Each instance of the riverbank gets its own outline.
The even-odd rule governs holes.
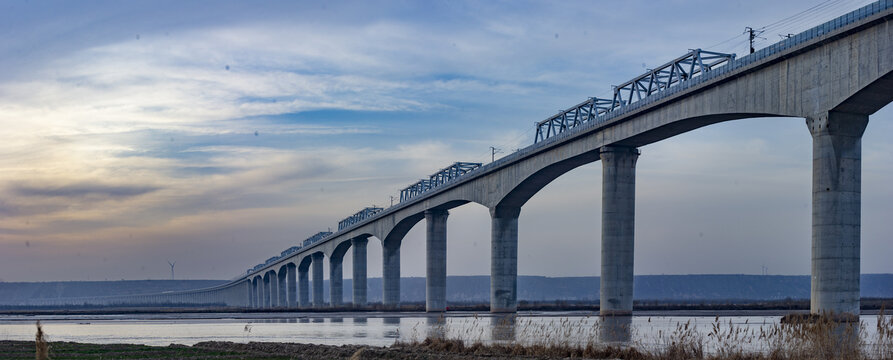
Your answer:
[[[251,309],[215,306],[192,307],[164,306],[159,307],[95,306],[67,307],[63,308],[22,306],[0,306],[0,315],[117,315],[140,314],[214,314],[301,313],[408,313],[426,312],[425,303],[404,303],[397,307],[388,307],[377,304],[358,306],[351,305],[317,308],[285,308]],[[783,315],[793,311],[809,311],[809,300],[792,300],[748,301],[736,300],[701,302],[673,301],[635,301],[634,312],[639,315],[656,316],[668,314],[703,314],[707,316],[722,315],[740,315],[747,312],[777,314]],[[520,301],[518,307],[519,312],[599,312],[599,305],[589,302],[562,301],[552,302],[532,302]],[[891,308],[893,299],[885,298],[862,298],[861,303],[862,314],[876,314],[881,308]],[[448,305],[448,312],[464,312],[485,313],[489,312],[489,304],[481,303],[453,303]]]

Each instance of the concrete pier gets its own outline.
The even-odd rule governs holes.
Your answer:
[[[252,282],[252,308],[260,308],[262,303],[261,296],[262,286],[262,282],[260,278],[256,276]]]
[[[296,272],[296,267],[294,263],[290,263],[286,266],[287,270],[287,305],[289,308],[293,308],[297,306],[297,295]]]
[[[330,258],[330,266],[329,268],[330,272],[329,276],[330,280],[330,306],[334,307],[342,305],[343,301],[343,271],[342,269],[343,257],[336,257],[334,256]]]
[[[279,284],[276,271],[269,271],[270,279],[270,307],[273,308],[278,306],[279,294]]]
[[[446,289],[447,267],[446,259],[447,253],[447,218],[449,214],[447,210],[425,210],[426,228],[426,312],[442,312],[446,310]]]
[[[287,277],[287,266],[283,265],[277,273],[278,281],[277,285],[278,293],[278,300],[277,304],[281,307],[288,307],[287,294],[288,296],[286,279]]]
[[[253,280],[250,280],[246,283],[248,284],[247,289],[247,307],[252,308],[256,307],[255,296],[255,284]]]
[[[600,156],[603,167],[601,271],[600,286],[600,315],[632,315],[634,268],[635,189],[635,167],[639,152],[634,148],[608,146],[601,149]]]
[[[806,120],[813,139],[812,252],[811,313],[829,312],[859,314],[860,309],[860,242],[861,220],[861,139],[868,122],[868,116],[835,112],[829,112]]]
[[[398,240],[395,244],[383,244],[383,305],[391,307],[395,307],[399,305],[400,299],[400,243]]]
[[[305,308],[310,306],[309,297],[309,273],[308,275],[309,266],[305,267],[298,267],[298,303],[299,307]]]
[[[324,279],[323,268],[324,255],[321,253],[314,253],[312,256],[312,264],[311,262],[313,281],[312,280],[313,296],[313,306],[317,308],[322,308],[325,304],[323,297],[324,290],[323,289],[323,283]]]
[[[520,212],[520,207],[495,207],[490,209],[491,217],[491,272],[490,311],[494,313],[515,312],[517,308],[517,269],[518,235],[518,219]]]
[[[271,308],[271,278],[269,272],[264,274],[263,281],[263,308]]]
[[[367,249],[368,237],[352,238],[353,260],[353,277],[352,281],[353,285],[353,299],[352,301],[354,305],[365,305],[367,302]]]

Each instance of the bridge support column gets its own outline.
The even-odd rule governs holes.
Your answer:
[[[868,116],[835,112],[830,112],[806,119],[813,138],[812,236],[811,313],[826,312],[860,314],[860,242],[861,220],[861,139],[868,122]]]
[[[271,308],[271,297],[270,299],[271,291],[271,280],[269,272],[264,274],[263,281],[263,308]]]
[[[289,308],[293,308],[297,306],[297,296],[296,289],[297,291],[296,280],[296,265],[292,263],[286,264],[287,272],[287,305]]]
[[[520,207],[495,207],[490,209],[491,217],[491,271],[490,312],[495,313],[515,312],[517,308],[517,275],[518,219],[520,212]]]
[[[600,156],[603,167],[601,270],[600,285],[600,315],[631,315],[633,305],[634,257],[635,181],[635,166],[640,152],[634,148],[608,146],[601,149]]]
[[[343,260],[343,256],[339,257],[333,256],[330,259],[329,275],[330,279],[330,307],[336,307],[342,305],[343,301],[343,271],[342,266]]]
[[[287,294],[288,296],[286,280],[288,271],[287,266],[283,265],[277,274],[278,280],[277,286],[278,292],[278,300],[277,305],[280,307],[288,307]]]
[[[298,284],[299,306],[303,308],[310,306],[309,297],[309,273],[308,275],[309,266],[303,267],[298,266]]]
[[[426,284],[426,312],[442,312],[446,310],[446,289],[447,267],[446,258],[447,254],[446,250],[447,232],[447,218],[449,214],[447,210],[429,210],[425,212],[426,226],[426,259],[427,263]]]
[[[252,308],[255,306],[254,301],[254,291],[253,293],[254,287],[253,282],[250,278],[247,283],[248,285],[246,286],[247,292],[247,299],[246,303],[248,308]]]
[[[313,279],[312,283],[313,291],[313,307],[320,308],[325,305],[323,297],[323,281],[324,277],[323,272],[323,265],[324,255],[321,253],[314,253],[312,256],[312,273]]]
[[[279,295],[278,286],[278,282],[277,273],[271,270],[268,273],[270,277],[269,279],[270,285],[270,290],[269,295],[270,301],[270,305],[269,307],[273,308],[278,306],[278,293]]]
[[[364,306],[367,302],[367,249],[368,237],[352,238],[353,258],[353,301],[354,306]]]
[[[255,276],[251,284],[251,300],[253,308],[260,308],[261,304],[259,294],[260,296],[260,290],[261,286],[258,277]]]
[[[383,305],[390,307],[398,307],[400,300],[400,241],[395,241],[390,244],[383,242]]]

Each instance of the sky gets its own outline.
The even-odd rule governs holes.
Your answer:
[[[756,42],[757,49],[868,3],[860,0],[736,1],[330,1],[11,1],[0,2],[0,249],[0,281],[159,279],[171,277],[168,261],[176,261],[176,279],[229,279],[368,205],[388,206],[400,189],[455,161],[490,162],[492,145],[503,156],[533,143],[534,124],[591,96],[606,96],[614,86],[696,48],[747,54],[745,27],[766,28]],[[802,118],[744,119],[706,127],[641,148],[637,179],[635,274],[760,274],[808,274],[810,270],[811,222],[811,139]],[[597,162],[573,170],[547,186],[524,206],[519,221],[519,274],[548,276],[598,276],[600,267],[601,164]],[[890,215],[893,211],[893,143],[884,135],[893,132],[893,106],[874,114],[863,139],[862,273],[893,273]],[[448,275],[487,275],[490,269],[490,222],[487,208],[469,203],[451,211],[448,224]],[[425,276],[423,221],[402,241],[402,276]],[[381,246],[373,239],[368,249],[369,277],[381,275]],[[344,273],[349,279],[352,263],[346,259]]]

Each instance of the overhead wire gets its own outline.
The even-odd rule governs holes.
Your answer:
[[[756,39],[754,42],[755,47],[764,47],[779,41],[773,37],[778,34],[782,36],[796,34],[818,25],[834,17],[838,16],[842,13],[848,12],[871,2],[864,0],[849,1],[845,0],[828,0],[807,9],[796,14],[774,22],[758,29],[765,34],[764,38]]]

